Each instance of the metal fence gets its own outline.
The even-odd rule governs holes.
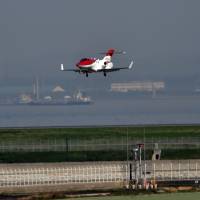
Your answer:
[[[143,164],[143,171],[147,179],[150,179],[160,181],[167,181],[186,180],[196,180],[200,179],[200,161],[198,160],[183,160],[181,161],[158,161],[146,162],[144,166]]]
[[[22,187],[26,186],[49,185],[59,185],[77,183],[93,183],[116,182],[122,182],[126,179],[127,175],[127,165],[98,165],[86,166],[78,164],[79,165],[75,165],[68,167],[67,166],[61,167],[48,167],[50,166],[45,167],[33,168],[7,169],[0,169],[0,187]]]
[[[158,145],[160,149],[200,149],[200,137],[188,137],[170,138],[164,137],[166,138],[151,137],[153,138],[132,138],[128,139],[128,141],[126,137],[110,138],[103,137],[105,138],[93,139],[70,139],[72,138],[60,139],[55,138],[53,139],[37,140],[31,139],[33,140],[12,140],[0,141],[0,152],[36,152],[63,151],[103,151],[118,150],[122,151],[127,150],[127,145],[129,149],[136,145],[136,144],[145,143],[145,149],[154,149],[155,144],[159,144]]]
[[[120,182],[125,182],[129,181],[130,174],[130,170],[129,163],[123,162],[106,162],[102,163],[89,163],[85,164],[81,163],[71,164],[63,164],[54,166],[53,164],[44,164],[40,166],[36,166],[10,165],[0,165],[0,188],[17,187],[47,186],[54,185],[60,185],[71,184],[102,183],[111,182],[115,183]],[[136,173],[137,178],[141,178],[146,180],[163,181],[188,180],[200,180],[200,160],[192,160],[188,161],[158,161],[154,162],[152,161],[142,162],[142,177],[139,177],[140,170],[137,166]],[[136,170],[133,168],[133,174]]]

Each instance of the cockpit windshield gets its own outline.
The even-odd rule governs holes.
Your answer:
[[[87,58],[83,58],[79,61],[83,62],[81,61],[85,61],[89,59]]]

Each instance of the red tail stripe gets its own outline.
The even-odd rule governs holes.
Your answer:
[[[113,49],[109,49],[106,54],[106,56],[112,56],[113,55],[115,50]]]

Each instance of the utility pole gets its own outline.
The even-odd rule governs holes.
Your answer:
[[[133,149],[133,153],[134,165],[134,173],[135,173],[134,177],[134,181],[135,189],[137,189],[138,182],[137,171],[138,166],[137,168],[138,154],[138,148],[137,147]]]
[[[127,152],[126,153],[127,153],[127,172],[129,167],[129,138],[128,138],[128,127],[127,127],[127,133],[126,134],[127,137],[126,137],[126,142],[127,144],[126,145],[127,145],[127,149],[126,150]],[[130,175],[130,181],[132,178],[131,175]],[[127,183],[128,183],[128,176],[127,176]],[[131,166],[130,168],[132,168]],[[130,169],[131,171],[132,169]],[[128,174],[128,173],[127,173]],[[131,173],[130,174],[131,174]]]
[[[138,144],[139,152],[139,175],[140,181],[142,178],[142,149],[144,146],[144,144]]]

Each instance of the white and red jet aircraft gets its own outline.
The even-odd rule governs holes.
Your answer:
[[[85,58],[81,59],[76,65],[77,69],[64,69],[64,67],[62,63],[61,66],[61,71],[72,71],[81,73],[86,74],[86,76],[87,78],[89,73],[101,72],[106,76],[108,72],[112,72],[121,70],[122,69],[131,69],[133,66],[133,61],[131,61],[130,65],[127,67],[122,67],[114,68],[112,63],[111,60],[114,53],[119,54],[125,54],[125,52],[123,51],[117,51],[114,49],[110,49],[104,54],[106,54],[103,59]]]

